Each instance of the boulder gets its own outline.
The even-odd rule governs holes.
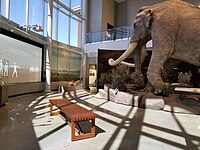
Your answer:
[[[125,92],[118,92],[115,97],[115,102],[118,103],[124,104],[126,105],[139,106],[141,98],[141,95],[137,94],[132,94]]]
[[[143,96],[141,101],[140,103],[140,107],[143,108],[157,110],[163,110],[164,108],[165,102],[162,96],[157,96],[152,93],[149,93]]]
[[[118,90],[117,89],[113,89],[109,88],[108,92],[109,90],[108,95],[108,100],[113,101],[115,101],[116,95],[118,92]]]
[[[104,90],[107,94],[108,95],[107,99],[111,101],[115,101],[115,98],[118,91],[118,89],[114,89],[110,87],[112,86],[109,84],[105,84],[104,86]]]
[[[103,89],[99,89],[97,95],[96,93],[95,98],[102,99],[106,99],[107,100],[108,99],[108,95],[107,94]]]

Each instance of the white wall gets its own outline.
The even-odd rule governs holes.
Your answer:
[[[144,6],[151,6],[151,5],[159,3],[164,1],[166,0],[127,0],[127,25],[132,25],[133,20],[135,17],[140,8]]]
[[[129,39],[125,39],[123,40],[109,41],[97,42],[99,43],[86,44],[84,45],[84,49],[85,53],[88,53],[88,57],[94,57],[97,55],[93,54],[98,52],[98,49],[119,50],[124,50],[128,48],[130,41]],[[150,41],[145,45],[149,48],[153,47],[152,46],[152,41]]]
[[[88,28],[86,32],[89,33],[101,31],[102,27],[102,0],[89,0],[88,3],[89,1],[88,6],[89,4],[88,9],[88,20],[86,21],[88,21],[87,25],[88,23]]]
[[[84,49],[86,53],[90,53],[97,52],[99,48],[100,49],[105,49],[118,50],[122,50],[127,48],[129,44],[129,40],[128,39],[124,39],[124,40],[109,41],[105,41],[97,43],[85,44]]]
[[[116,14],[115,19],[116,19],[115,22],[116,22],[116,26],[114,27],[120,27],[128,25],[127,24],[127,12],[126,14],[127,10],[127,2],[126,1],[124,2],[118,3],[115,5],[117,6],[116,9],[117,7],[116,12],[115,16]]]

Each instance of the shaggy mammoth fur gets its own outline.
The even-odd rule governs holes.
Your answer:
[[[141,65],[146,55],[146,43],[152,39],[153,49],[151,59],[148,68],[147,75],[148,81],[153,88],[156,93],[160,93],[164,83],[161,77],[161,70],[164,66],[165,62],[170,59],[174,59],[179,61],[183,61],[200,67],[200,8],[191,4],[184,2],[180,0],[170,0],[155,5],[142,7],[138,12],[133,22],[133,33],[131,38],[131,42],[129,47],[117,60],[109,59],[109,65],[116,65],[122,62],[129,55],[133,53],[136,59],[136,71],[141,72]]]

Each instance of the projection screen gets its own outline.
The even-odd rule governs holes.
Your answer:
[[[42,66],[42,48],[21,41],[2,34],[0,34],[0,72],[1,78],[6,79],[7,84],[8,83],[12,83],[31,82],[40,82],[41,80]]]

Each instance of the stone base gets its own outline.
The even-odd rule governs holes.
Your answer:
[[[108,97],[107,91],[106,93],[103,89],[99,89],[99,91],[95,96],[96,98],[100,98],[107,99]]]
[[[151,93],[152,94],[147,94],[144,96],[143,97],[141,101],[140,106],[142,108],[157,110],[163,110],[164,108],[165,102],[162,96],[157,96]]]
[[[118,92],[115,98],[115,102],[118,103],[124,104],[126,105],[139,106],[141,98],[141,95],[137,94],[132,94],[124,92]]]
[[[122,92],[115,89],[110,88],[110,85],[104,85],[104,89],[99,89],[99,91],[97,95],[94,97],[99,98],[101,98],[112,101],[117,103],[134,106],[142,108],[157,110],[161,110],[164,109],[165,102],[162,96],[157,96],[152,93],[148,92],[150,93],[135,91],[134,90],[128,91],[131,93],[126,92]]]

